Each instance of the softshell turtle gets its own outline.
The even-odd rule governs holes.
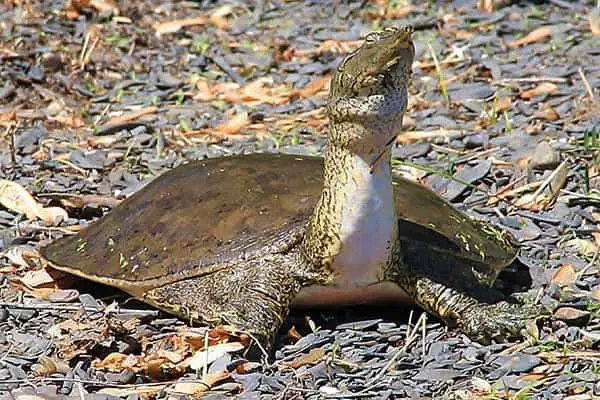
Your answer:
[[[465,333],[479,340],[514,336],[537,311],[535,307],[496,301],[488,289],[502,268],[514,259],[516,251],[510,235],[466,216],[422,186],[391,175],[391,147],[401,128],[414,54],[411,27],[367,34],[364,44],[344,58],[333,75],[327,109],[330,123],[329,143],[323,159],[290,155],[259,154],[219,158],[188,163],[161,175],[94,224],[76,235],[57,240],[41,251],[52,268],[119,288],[158,308],[188,319],[211,324],[226,323],[253,334],[262,344],[269,345],[292,305],[343,304],[396,299],[411,300],[449,323],[458,324]]]

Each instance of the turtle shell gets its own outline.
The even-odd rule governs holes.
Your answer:
[[[43,249],[42,254],[53,268],[123,289],[135,295],[141,295],[145,290],[191,277],[203,275],[235,263],[264,254],[282,252],[299,243],[322,188],[323,159],[315,157],[274,154],[254,154],[196,161],[173,169],[156,178],[101,219],[75,235],[59,239]],[[515,252],[494,229],[490,235],[483,225],[464,215],[425,187],[403,179],[395,178],[396,205],[401,220],[400,235],[409,252],[421,252],[429,248],[478,265],[483,282],[492,282],[500,270],[515,257]],[[416,260],[419,254],[409,255],[409,259]]]

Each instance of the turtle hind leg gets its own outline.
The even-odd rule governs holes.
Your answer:
[[[405,266],[396,269],[387,277],[398,284],[414,301],[428,312],[442,319],[451,326],[458,326],[461,331],[475,341],[486,343],[522,337],[528,323],[545,315],[543,307],[529,304],[511,303],[504,301],[496,301],[490,302],[483,300],[478,296],[471,295],[469,291],[459,290],[446,283],[441,283],[421,274],[416,274]]]
[[[262,347],[267,350],[271,347],[274,337],[287,315],[290,303],[303,285],[303,278],[297,273],[298,267],[293,265],[295,259],[291,255],[273,254],[250,260],[245,260],[236,265],[225,266],[207,274],[171,283],[148,291],[144,297],[144,301],[187,320],[192,320],[211,325],[223,324],[230,325],[248,334],[259,342]]]

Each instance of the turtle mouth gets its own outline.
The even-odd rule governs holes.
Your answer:
[[[410,49],[401,49],[397,55],[386,62],[381,70],[361,82],[362,84],[359,90],[359,96],[361,91],[368,90],[372,93],[378,89],[383,90],[383,94],[392,91],[401,91],[407,85],[411,75],[412,63],[412,56],[407,56],[406,51],[413,54],[412,45]]]

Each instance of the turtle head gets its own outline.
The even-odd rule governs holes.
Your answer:
[[[401,127],[402,116],[407,107],[407,88],[414,56],[414,46],[412,40],[413,27],[409,26],[398,28],[389,28],[380,32],[372,32],[367,35],[362,45],[349,54],[341,61],[332,78],[328,108],[328,113],[332,126],[329,141],[344,146],[374,144],[389,143],[398,134]]]

